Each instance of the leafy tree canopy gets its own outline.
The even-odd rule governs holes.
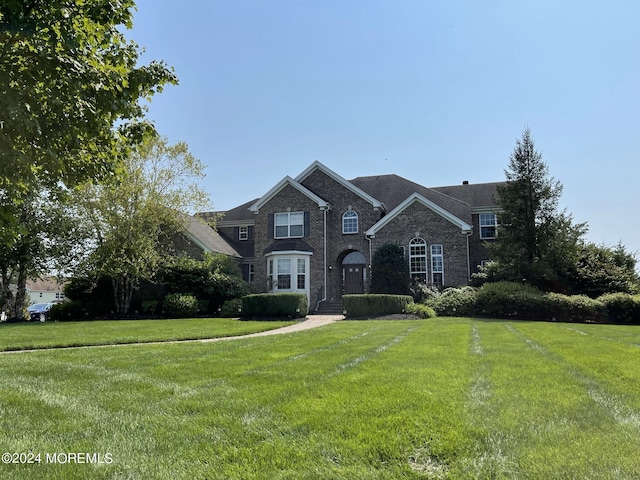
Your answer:
[[[117,313],[127,313],[133,292],[143,280],[151,280],[172,253],[173,235],[185,230],[186,222],[185,212],[205,209],[210,206],[208,195],[199,186],[198,181],[204,177],[204,165],[189,153],[187,145],[181,142],[174,145],[168,145],[167,140],[161,137],[152,137],[139,147],[137,151],[125,159],[124,166],[117,179],[112,182],[98,185],[87,184],[77,192],[78,201],[93,225],[97,245],[91,256],[88,268],[97,276],[107,276],[114,281],[114,299]]]
[[[143,120],[145,109],[139,99],[149,99],[167,83],[177,84],[177,78],[163,62],[153,62],[145,66],[136,66],[141,50],[136,43],[125,40],[121,28],[132,28],[132,11],[135,5],[132,0],[4,0],[0,5],[0,189],[13,191],[15,196],[37,186],[74,185],[84,180],[102,178],[111,174],[131,143],[138,142],[154,128]]]

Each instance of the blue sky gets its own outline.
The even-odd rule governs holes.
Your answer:
[[[427,186],[502,181],[515,142],[527,125],[551,173],[565,187],[560,205],[574,215],[575,222],[589,222],[588,240],[609,245],[622,241],[631,252],[640,252],[640,5],[637,0],[527,1],[289,0],[138,0],[133,29],[126,34],[147,50],[142,60],[162,59],[175,68],[181,85],[167,88],[149,105],[149,117],[171,142],[182,141],[208,166],[204,185],[216,210],[226,210],[262,195],[286,175],[295,176],[317,159],[345,178],[394,173]]]

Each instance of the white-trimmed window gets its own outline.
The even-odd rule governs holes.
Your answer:
[[[304,235],[304,212],[284,212],[282,213],[275,213],[274,218],[274,238],[302,238]]]
[[[427,246],[424,239],[418,237],[411,239],[409,246],[409,262],[411,278],[415,279],[421,282],[425,283],[427,279]]]
[[[443,251],[443,246],[439,244],[431,245],[431,279],[433,284],[441,287],[444,283],[444,274]]]
[[[248,282],[252,283],[254,281],[255,275],[255,265],[253,264],[249,264],[248,267]]]
[[[303,292],[308,294],[309,290],[309,281],[308,277],[309,269],[309,254],[297,253],[292,252],[282,255],[275,255],[268,258],[268,273],[272,292]]]
[[[497,217],[495,213],[479,213],[480,237],[482,239],[491,239],[496,238],[497,232]]]
[[[297,258],[297,267],[296,271],[297,279],[297,290],[306,290],[306,258]]]
[[[249,227],[247,226],[240,226],[239,229],[239,240],[248,240],[249,236],[249,232],[248,231]]]
[[[357,234],[359,229],[358,222],[358,216],[356,212],[352,210],[348,210],[343,214],[342,219],[342,234]]]
[[[282,258],[276,260],[276,281],[275,285],[277,290],[291,290],[292,259],[288,258]]]

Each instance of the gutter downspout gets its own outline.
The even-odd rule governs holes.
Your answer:
[[[467,255],[467,265],[468,279],[468,283],[472,282],[471,281],[471,276],[470,255],[470,248],[469,239],[473,232],[469,231],[467,232],[466,233]]]
[[[368,236],[370,235],[365,235],[368,241],[369,245],[369,266],[368,264],[369,270],[369,275],[368,277],[370,282],[373,275],[372,268],[371,263],[372,265],[372,240],[375,236],[376,235]]]
[[[323,298],[318,301],[316,307],[316,312],[319,308],[320,304],[327,300],[327,282],[328,284],[327,275],[327,217],[327,212],[328,208],[323,208]]]

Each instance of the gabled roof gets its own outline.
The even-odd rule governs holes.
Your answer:
[[[485,209],[493,209],[497,208],[496,198],[497,187],[504,184],[506,182],[493,182],[491,183],[483,183],[475,184],[466,183],[458,185],[438,187],[433,187],[432,189],[446,195],[463,201],[471,205],[472,210]]]
[[[410,197],[412,194],[417,193],[457,217],[468,223],[471,223],[471,205],[464,201],[444,194],[434,189],[428,188],[399,176],[394,174],[383,175],[360,177],[351,180],[352,183],[373,196],[380,199],[391,211]]]
[[[210,226],[201,219],[188,215],[186,229],[184,234],[199,247],[206,252],[213,252],[222,253],[229,256],[241,258],[241,255],[228,243]]]
[[[274,197],[278,193],[287,186],[291,186],[316,203],[322,209],[329,209],[330,205],[329,203],[315,194],[295,180],[288,176],[286,176],[248,209],[251,211],[257,213],[261,207]]]
[[[301,183],[315,171],[320,171],[353,193],[359,196],[370,203],[371,203],[373,208],[378,210],[385,211],[387,209],[384,203],[360,188],[353,183],[347,180],[327,167],[319,161],[315,161],[296,177],[296,181]]]
[[[430,209],[450,222],[460,228],[462,233],[467,233],[472,231],[472,226],[454,215],[440,206],[426,198],[418,193],[413,193],[379,221],[370,228],[366,233],[367,236],[375,236],[375,233],[389,223],[408,207],[414,203],[418,202]]]

